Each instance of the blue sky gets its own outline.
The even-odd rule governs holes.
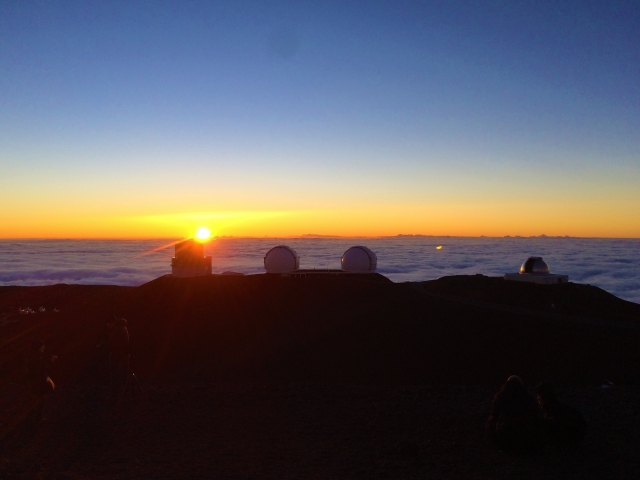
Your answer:
[[[470,202],[471,194],[486,204],[518,194],[533,202],[539,192],[576,205],[600,196],[622,213],[636,202],[640,169],[640,2],[615,2],[409,2],[24,2],[0,2],[0,198],[37,221],[51,215],[36,203],[56,197],[62,224],[83,204],[97,215],[154,214],[200,211],[242,211],[335,208],[357,210],[369,204],[428,206],[438,202]],[[629,213],[609,225],[585,221],[568,234],[593,231],[597,236],[640,236],[640,221]],[[10,232],[28,232],[7,216]],[[515,235],[507,214],[502,231]],[[587,218],[588,210],[576,212],[576,218]]]

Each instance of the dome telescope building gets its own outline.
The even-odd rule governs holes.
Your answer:
[[[525,261],[520,268],[519,273],[509,273],[504,275],[505,280],[522,281],[540,284],[549,284],[568,283],[568,275],[551,274],[549,267],[542,257],[535,257],[531,256]]]
[[[519,273],[522,274],[549,274],[550,272],[549,268],[545,261],[540,257],[530,257],[521,265]]]
[[[264,266],[267,273],[288,274],[297,271],[299,268],[299,257],[295,250],[285,245],[279,245],[269,250],[264,258]]]
[[[175,244],[175,257],[172,258],[171,267],[172,265],[172,275],[179,278],[194,277],[211,275],[212,271],[212,256],[204,256],[204,244],[190,239]]]
[[[268,274],[278,274],[284,277],[299,278],[340,275],[340,276],[356,274],[369,274],[374,273],[377,266],[377,257],[375,253],[366,247],[362,246],[357,246],[349,248],[343,255],[341,259],[341,269],[320,268],[308,269],[299,269],[300,259],[296,251],[289,247],[284,245],[279,245],[269,250],[264,258],[264,263],[265,269]]]
[[[377,266],[377,257],[375,253],[365,246],[354,246],[345,251],[341,259],[341,267],[344,272],[355,273],[373,273]]]

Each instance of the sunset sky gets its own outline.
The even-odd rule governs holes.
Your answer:
[[[305,234],[364,236],[407,234],[489,236],[540,234],[640,238],[640,2],[518,1],[263,2],[2,1],[0,9],[0,238],[145,238],[189,236],[204,225],[215,235],[254,236],[295,236]]]

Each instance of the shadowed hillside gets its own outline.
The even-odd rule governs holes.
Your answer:
[[[640,377],[638,305],[625,302],[594,287],[573,284],[545,286],[518,283],[483,277],[447,277],[433,282],[394,284],[379,276],[338,276],[297,279],[266,275],[239,277],[217,276],[183,279],[164,276],[139,287],[58,285],[47,287],[1,287],[0,306],[5,313],[24,305],[47,307],[47,313],[8,317],[0,332],[3,372],[15,372],[20,366],[21,356],[32,340],[41,337],[60,357],[58,376],[63,382],[88,381],[95,376],[95,344],[104,327],[103,321],[112,311],[128,319],[132,344],[132,360],[138,374],[147,381],[196,382],[227,381],[356,383],[361,384],[493,384],[515,370],[532,381],[549,379],[565,383],[586,384],[609,380],[619,383],[637,383]],[[60,313],[49,313],[55,305]]]
[[[565,478],[572,473],[582,478],[630,478],[637,473],[640,418],[638,408],[639,348],[638,307],[590,286],[572,285],[537,286],[483,277],[449,277],[431,282],[395,284],[378,275],[292,278],[256,274],[247,277],[219,276],[185,279],[162,277],[139,287],[65,285],[0,288],[0,475],[4,478],[176,478],[180,477],[267,478],[300,477],[323,478]],[[546,448],[531,457],[511,458],[490,449],[483,428],[495,390],[509,374],[519,373],[529,386],[543,379],[558,382],[563,398],[582,410],[590,425],[584,444],[567,453]],[[138,402],[113,403],[105,385],[104,362],[95,346],[107,316],[114,312],[129,319],[133,365],[145,392]],[[58,387],[48,401],[46,421],[35,425],[26,420],[31,395],[23,379],[23,359],[33,339],[43,338],[49,351],[60,357],[52,373]],[[18,316],[18,307],[46,307],[44,312]]]

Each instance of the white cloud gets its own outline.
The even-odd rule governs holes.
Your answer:
[[[340,268],[340,259],[345,250],[354,245],[365,244],[378,255],[378,272],[395,281],[413,281],[435,279],[443,276],[480,273],[496,276],[509,272],[516,272],[529,255],[543,256],[553,273],[568,274],[571,281],[596,285],[622,298],[640,303],[640,240],[552,238],[509,238],[394,237],[371,239],[219,239],[207,245],[207,254],[213,255],[213,272],[233,271],[251,274],[263,272],[263,256],[273,245],[286,244],[296,249],[301,256],[301,268]],[[48,241],[0,241],[0,285],[39,285],[61,283],[139,285],[170,272],[171,248],[141,257],[141,253],[162,245],[163,241]],[[440,251],[436,245],[444,245]]]

